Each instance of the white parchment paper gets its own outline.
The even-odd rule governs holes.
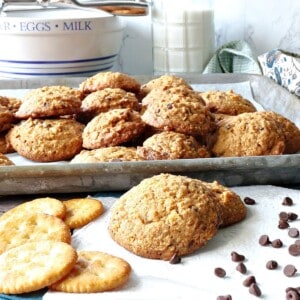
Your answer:
[[[110,300],[132,300],[136,299],[151,300],[163,299],[168,300],[183,299],[196,300],[215,300],[217,296],[230,294],[235,299],[251,300],[255,298],[243,284],[245,278],[253,274],[262,293],[261,298],[268,300],[285,299],[285,288],[299,286],[300,266],[299,257],[291,256],[288,252],[288,246],[296,240],[288,236],[288,229],[282,230],[277,227],[279,219],[278,215],[281,211],[294,212],[299,212],[300,206],[300,191],[272,186],[250,186],[233,188],[243,199],[247,196],[255,199],[256,204],[252,206],[247,206],[248,213],[246,219],[239,223],[220,230],[205,247],[193,254],[183,258],[180,264],[173,265],[166,261],[146,259],[135,255],[126,250],[113,241],[107,230],[110,214],[109,208],[118,199],[109,197],[99,197],[105,207],[105,213],[95,221],[74,233],[72,245],[79,250],[96,250],[106,252],[121,257],[129,262],[132,268],[132,275],[129,281],[122,289],[98,294],[71,294],[55,292],[45,293],[44,300],[73,299],[91,300],[95,299]],[[231,260],[232,250],[246,256],[244,263],[248,269],[246,274],[239,273],[236,269],[237,263]],[[281,239],[284,247],[276,249],[271,246],[264,247],[258,244],[259,237],[264,234],[269,235],[270,240]],[[284,275],[283,268],[288,264],[294,264],[298,271],[294,277],[289,278]],[[220,278],[214,275],[214,270],[217,266],[224,268],[227,274],[225,278]],[[278,261],[278,268],[274,270],[268,270],[265,265],[270,259]],[[282,206],[282,199],[287,196],[291,197],[294,201],[294,205],[290,207]],[[300,218],[290,223],[292,227],[300,228]]]

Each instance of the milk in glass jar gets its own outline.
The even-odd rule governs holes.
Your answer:
[[[215,45],[214,15],[213,0],[153,0],[152,7],[152,23],[153,53],[154,75],[175,74],[203,73],[202,72],[212,56],[214,51]]]

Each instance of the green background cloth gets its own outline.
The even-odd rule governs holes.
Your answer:
[[[211,73],[241,73],[258,74],[262,74],[259,63],[257,59],[257,56],[254,51],[247,42],[241,40],[237,41],[232,41],[221,46],[216,52],[213,56],[204,70],[202,74]]]

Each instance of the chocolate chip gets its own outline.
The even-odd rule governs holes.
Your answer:
[[[252,276],[248,276],[243,282],[243,285],[247,287],[250,287],[251,284],[256,283],[256,279],[255,276],[251,275]]]
[[[288,232],[288,235],[293,238],[295,238],[299,237],[299,230],[296,228],[290,228]]]
[[[236,267],[236,270],[243,274],[246,274],[247,273],[247,269],[244,263],[240,262]]]
[[[285,266],[283,270],[284,274],[288,277],[291,277],[295,275],[297,271],[297,270],[294,265],[289,264]]]
[[[289,289],[286,293],[286,299],[289,300],[300,300],[300,296],[298,292],[296,291],[298,290],[293,289]]]
[[[296,220],[298,217],[299,216],[295,213],[291,212],[289,212],[288,215],[289,220],[292,221]]]
[[[289,206],[293,205],[293,200],[289,197],[285,197],[282,202],[282,205]]]
[[[278,267],[278,263],[276,261],[272,260],[268,261],[266,264],[266,268],[270,270],[273,270],[277,268]]]
[[[289,227],[290,226],[288,222],[283,220],[279,220],[278,227],[280,229],[285,229]]]
[[[218,295],[217,300],[232,300],[232,299],[231,295],[224,295],[223,296],[219,296]]]
[[[233,251],[232,253],[231,251],[231,257],[232,261],[236,262],[240,262],[245,260],[245,256],[237,253],[238,252]]]
[[[172,109],[173,108],[173,104],[172,103],[168,103],[167,106],[168,109]]]
[[[279,239],[274,239],[276,240],[272,241],[272,247],[275,248],[281,248],[283,245],[282,241]]]
[[[284,221],[288,221],[289,220],[289,216],[287,212],[283,212],[283,211],[279,213],[279,219]]]
[[[217,267],[216,269],[215,267],[214,273],[216,276],[222,278],[226,276],[226,272],[223,268],[219,267]]]
[[[244,203],[248,205],[252,205],[256,204],[256,201],[253,199],[249,197],[245,197],[244,199]]]
[[[300,244],[297,244],[295,243],[293,244],[288,247],[288,251],[290,255],[295,256],[296,256],[300,255]]]
[[[249,288],[249,293],[254,295],[255,296],[259,297],[260,295],[261,297],[261,291],[257,284],[256,283],[252,283]]]
[[[267,235],[261,235],[259,239],[259,244],[263,246],[266,246],[270,244],[272,242],[269,240],[269,236]]]
[[[175,253],[171,258],[169,262],[171,264],[179,264],[181,261],[181,257],[179,256]]]

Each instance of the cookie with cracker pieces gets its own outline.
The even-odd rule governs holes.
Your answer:
[[[220,203],[221,211],[221,222],[220,227],[225,227],[239,222],[246,218],[247,213],[247,209],[239,195],[234,192],[234,191],[215,181],[211,183],[203,181],[201,182],[212,190],[215,194]]]
[[[181,77],[174,75],[166,74],[150,80],[142,85],[141,84],[140,94],[144,96],[146,96],[150,91],[155,90],[167,90],[173,87],[184,87],[188,89],[192,90],[191,86],[186,80]]]
[[[46,86],[44,87],[38,88],[31,91],[26,94],[22,103],[15,115],[16,118],[23,119],[34,118],[57,117],[67,115],[72,115],[78,113],[80,110],[81,105],[82,93],[78,90],[70,87],[64,86]]]
[[[0,132],[0,153],[5,154],[15,152],[15,151],[12,146],[9,142],[7,136],[6,138],[7,132],[8,131],[3,131],[5,132]]]
[[[72,119],[29,119],[21,122],[13,127],[7,134],[8,140],[16,151],[21,155],[33,161],[42,162],[50,162],[54,161],[69,160],[82,150],[82,134],[84,127],[84,125]]]
[[[243,113],[255,112],[256,110],[255,106],[247,99],[231,90],[226,91],[209,91],[200,93],[200,94],[204,101],[207,107],[212,113],[230,115],[237,115]]]
[[[107,112],[101,113],[90,121],[85,127],[82,135],[83,139],[83,147],[87,149],[95,149],[104,147],[115,146],[122,144],[131,140],[137,137],[144,131],[145,125],[141,118],[141,115],[137,112],[133,110],[126,108],[128,109],[114,109]]]
[[[206,158],[210,157],[210,154],[206,147],[200,144],[193,136],[189,136],[184,134],[170,131],[167,131],[155,134],[144,141],[142,146],[137,147],[137,154],[145,159],[152,160],[160,160],[165,159],[169,160],[176,159],[202,158]]]
[[[6,212],[1,216],[0,217],[0,221],[4,219],[5,218],[10,217],[13,215],[25,215],[35,213],[42,213],[54,216],[58,218],[62,219],[65,217],[66,213],[66,208],[63,202],[55,198],[48,197],[45,197],[41,198],[37,198],[33,200],[26,202],[25,202],[14,207]]]
[[[66,213],[64,221],[71,229],[80,228],[97,218],[104,212],[104,208],[101,201],[90,197],[85,198],[77,198],[66,200],[63,202],[66,209]]]
[[[7,108],[10,112],[14,113],[18,110],[22,103],[23,102],[19,99],[12,97],[0,96],[0,105],[1,105]]]
[[[90,120],[94,117],[100,113],[108,111],[112,109],[121,108],[128,108],[139,111],[140,107],[139,102],[135,95],[135,94],[126,91],[118,88],[105,88],[105,89],[98,91],[93,92],[85,97],[82,102],[80,112],[78,115],[79,119],[85,121]]]
[[[62,242],[46,241],[38,241],[24,244],[9,250],[1,255],[0,256],[0,293],[9,294],[21,294],[36,291],[48,286],[59,280],[70,272],[77,260],[77,253],[70,245]]]
[[[276,121],[260,112],[255,112],[251,113],[245,113],[229,117],[218,123],[219,126],[212,139],[212,148],[211,150],[214,155],[220,157],[230,157],[272,155],[279,155],[284,153],[285,147],[285,139],[283,131]]]
[[[117,146],[107,147],[91,150],[83,150],[72,159],[69,163],[89,163],[108,162],[112,162],[135,161],[145,160],[137,154],[137,149],[133,147]]]
[[[11,161],[8,157],[1,153],[0,154],[0,167],[3,166],[11,166],[15,165],[13,161]]]
[[[40,213],[32,214],[12,214],[8,217],[2,218],[0,220],[0,254],[12,248],[23,244],[28,242],[37,241],[44,241],[48,240],[57,241],[61,241],[66,243],[70,243],[71,239],[70,228],[60,219],[56,217],[49,215]]]
[[[147,124],[157,129],[168,131],[173,131],[189,135],[197,136],[205,135],[213,131],[216,127],[213,116],[203,104],[199,100],[195,100],[190,98],[184,99],[177,95],[173,94],[161,99],[160,101],[153,101],[148,104],[142,116],[142,120]]]
[[[11,128],[12,126],[13,120],[14,122],[14,117],[13,113],[8,110],[5,106],[0,105],[0,132],[6,131],[7,130]]]
[[[129,251],[137,255],[148,258],[157,259],[170,260],[173,255],[183,256],[194,252],[205,245],[217,233],[220,221],[219,218],[220,209],[215,194],[198,180],[183,176],[168,174],[160,174],[144,180],[121,196],[113,205],[110,211],[109,232],[112,238],[120,245]]]
[[[67,276],[61,280],[51,285],[50,288],[52,290],[70,293],[92,293],[108,291],[118,288],[125,284],[129,279],[131,272],[131,265],[123,259],[103,252],[95,251],[78,251],[78,260],[75,266]]]
[[[79,89],[85,94],[88,94],[98,90],[102,90],[106,88],[119,88],[129,92],[135,93],[135,94],[139,92],[140,88],[140,83],[133,77],[124,73],[118,72],[106,71],[108,72],[101,72],[94,75],[86,79],[79,85]]]

